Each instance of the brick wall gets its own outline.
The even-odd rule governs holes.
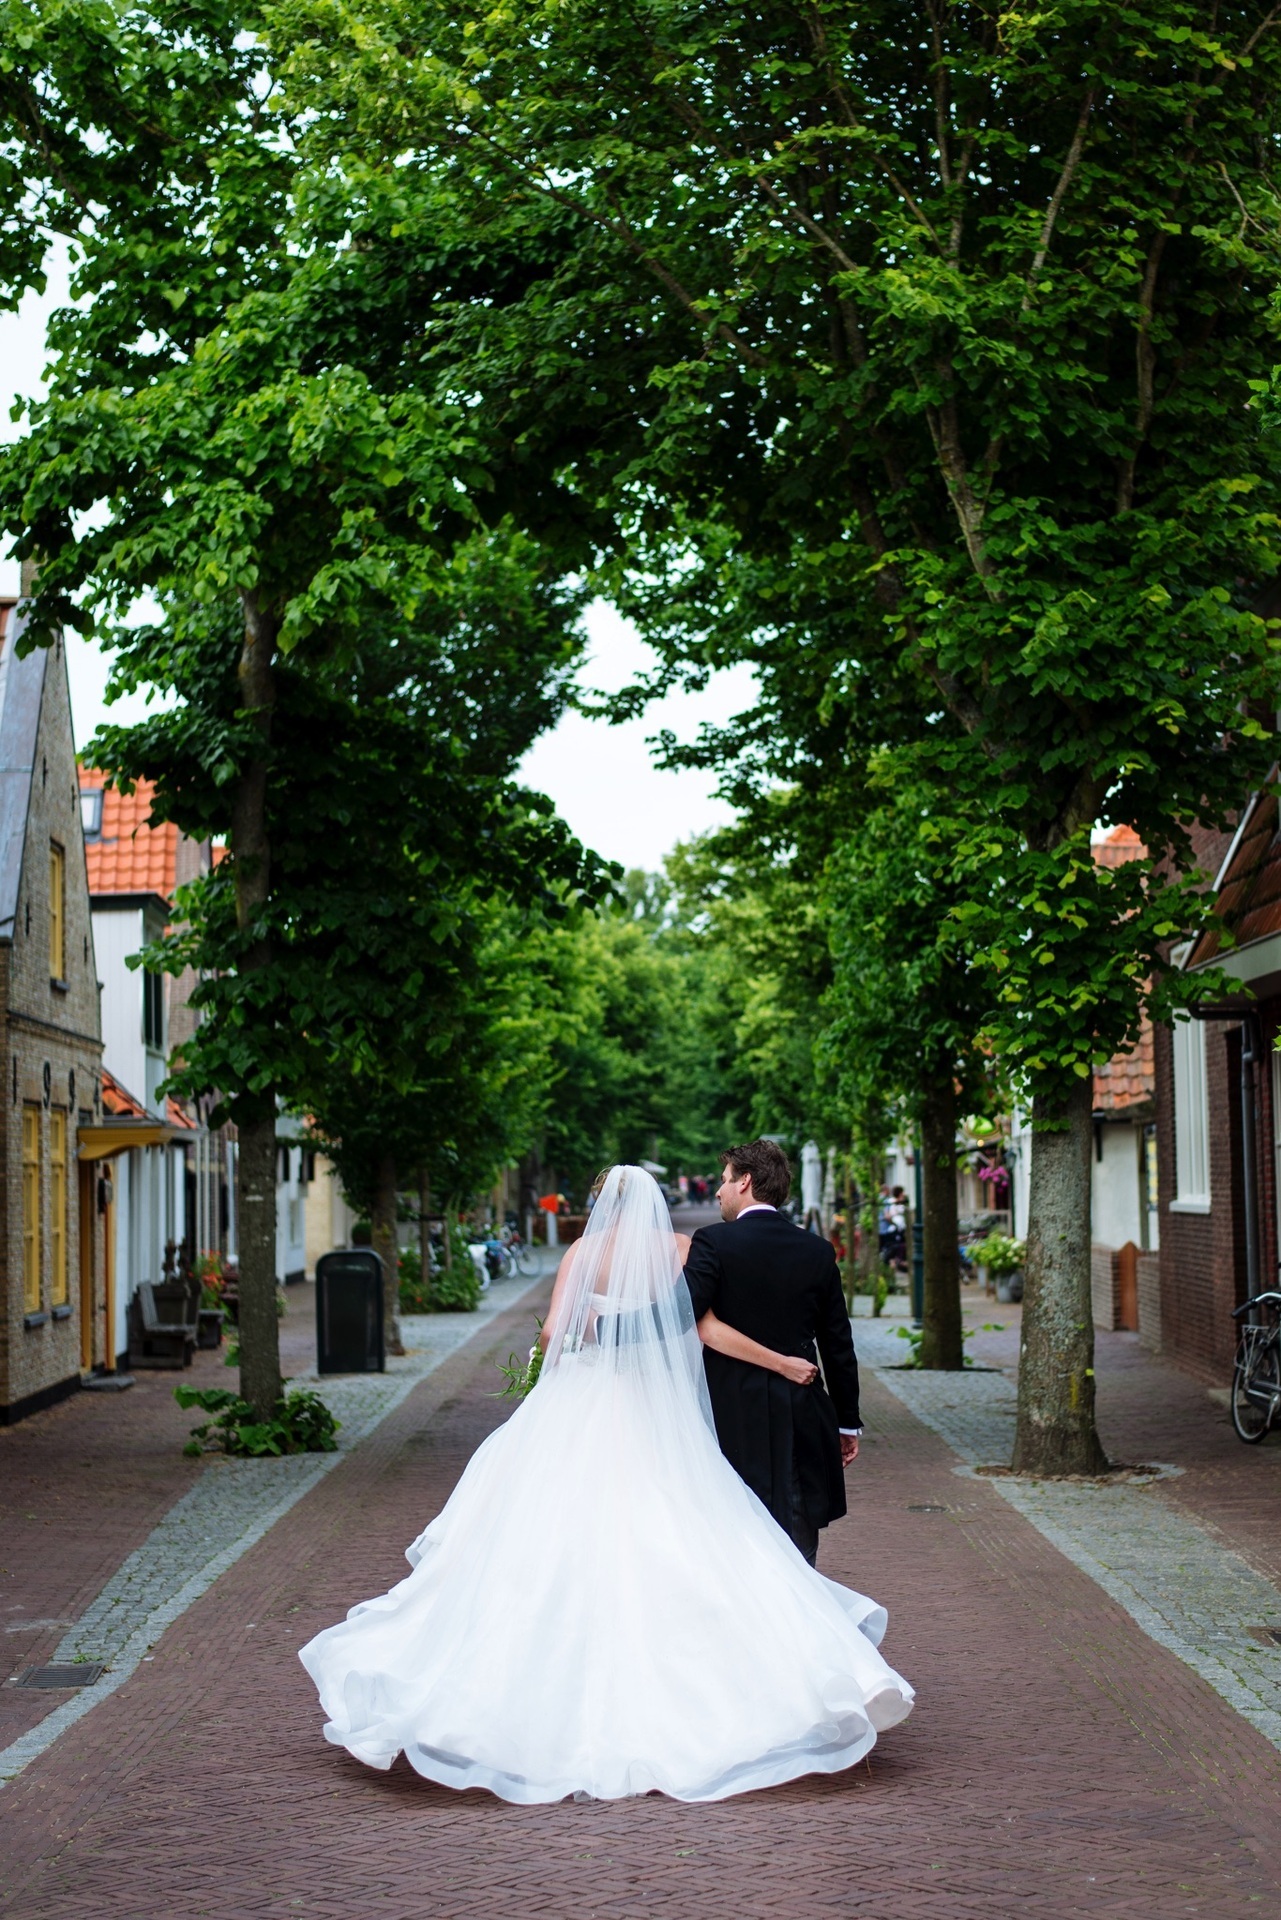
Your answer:
[[[1160,1253],[1145,1253],[1139,1255],[1137,1263],[1137,1283],[1140,1344],[1154,1353],[1162,1353],[1161,1316]]]
[[[1240,1164],[1240,1028],[1235,1024],[1206,1022],[1206,1066],[1209,1125],[1210,1211],[1204,1214],[1175,1213],[1170,1207],[1177,1194],[1174,1137],[1172,1043],[1169,1027],[1158,1027],[1155,1036],[1156,1104],[1160,1201],[1159,1322],[1161,1350],[1203,1378],[1223,1385],[1230,1374],[1235,1346],[1235,1327],[1230,1314],[1246,1291]]]
[[[1115,1249],[1095,1243],[1091,1248],[1091,1285],[1093,1320],[1096,1329],[1113,1330],[1118,1322],[1118,1294]]]

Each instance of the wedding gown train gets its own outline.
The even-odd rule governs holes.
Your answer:
[[[423,1777],[456,1788],[484,1787],[512,1803],[550,1802],[575,1793],[605,1800],[657,1790],[682,1801],[705,1801],[851,1765],[911,1709],[912,1690],[878,1653],[887,1615],[875,1602],[815,1573],[718,1451],[685,1324],[653,1344],[658,1363],[618,1316],[627,1286],[587,1294],[567,1338],[563,1324],[537,1388],[475,1453],[445,1507],[407,1551],[411,1574],[313,1639],[300,1653],[327,1716],[326,1737],[372,1767],[386,1769],[401,1751]],[[644,1326],[662,1317],[650,1282]],[[679,1315],[680,1276],[666,1278]]]

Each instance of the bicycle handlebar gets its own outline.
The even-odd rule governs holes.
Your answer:
[[[1233,1320],[1239,1320],[1253,1308],[1263,1303],[1274,1303],[1281,1307],[1281,1290],[1263,1290],[1249,1299],[1232,1311]]]

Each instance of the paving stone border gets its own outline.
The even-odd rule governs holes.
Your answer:
[[[199,1479],[125,1561],[59,1643],[48,1665],[106,1663],[102,1677],[70,1698],[0,1752],[0,1784],[15,1777],[66,1730],[124,1683],[145,1659],[164,1631],[390,1414],[426,1376],[543,1281],[540,1274],[493,1283],[482,1296],[477,1312],[401,1317],[405,1356],[388,1357],[386,1373],[319,1378],[313,1370],[293,1376],[288,1384],[319,1390],[341,1423],[336,1452],[260,1459],[211,1458]]]

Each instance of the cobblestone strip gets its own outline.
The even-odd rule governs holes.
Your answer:
[[[106,1662],[108,1669],[98,1682],[78,1692],[0,1752],[0,1784],[16,1776],[70,1727],[126,1681],[168,1627],[405,1399],[418,1383],[504,1311],[541,1283],[541,1275],[494,1283],[484,1294],[477,1312],[402,1317],[401,1326],[407,1354],[387,1359],[387,1373],[319,1378],[313,1371],[294,1376],[288,1384],[318,1389],[341,1423],[337,1452],[262,1459],[217,1458],[122,1565],[58,1645],[51,1663]]]
[[[1281,1748],[1281,1647],[1269,1649],[1252,1637],[1260,1628],[1281,1627],[1281,1592],[1205,1527],[1162,1497],[1160,1480],[1058,1482],[984,1473],[981,1477],[1061,1552],[1120,1604],[1149,1637],[1178,1656],[1276,1747]],[[1009,1463],[1016,1401],[1015,1384],[1002,1372],[928,1373],[902,1370],[903,1343],[888,1329],[861,1322],[855,1328],[860,1354],[887,1388],[966,1463],[960,1472]]]

